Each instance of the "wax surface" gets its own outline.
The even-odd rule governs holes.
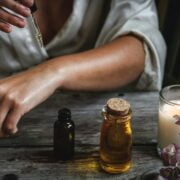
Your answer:
[[[180,146],[180,125],[176,124],[177,120],[178,119],[174,117],[176,116],[177,118],[177,115],[180,116],[180,100],[175,100],[177,101],[170,101],[177,104],[178,105],[172,105],[166,104],[160,107],[159,110],[159,121],[158,138],[158,145],[161,149],[162,148],[170,144],[174,143],[175,144],[179,144]]]

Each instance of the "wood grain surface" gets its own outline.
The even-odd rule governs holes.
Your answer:
[[[20,179],[24,180],[35,179],[39,180],[70,179],[121,179],[127,180],[132,179],[143,172],[153,168],[158,168],[163,165],[157,154],[156,147],[157,126],[158,92],[134,92],[124,93],[120,92],[98,93],[74,93],[56,92],[52,97],[23,117],[19,126],[19,132],[16,137],[0,140],[0,180],[6,174],[13,173],[17,174]],[[110,175],[105,173],[100,170],[98,162],[99,158],[98,154],[100,129],[102,123],[101,110],[107,100],[112,97],[120,97],[129,101],[132,107],[133,113],[133,118],[132,123],[134,143],[133,150],[133,166],[129,172],[121,175]],[[74,160],[66,162],[57,162],[54,160],[52,152],[53,148],[53,125],[57,118],[57,113],[59,109],[65,107],[71,109],[72,113],[72,119],[74,120],[76,127],[76,151]]]

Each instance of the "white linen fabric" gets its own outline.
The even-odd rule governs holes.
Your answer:
[[[145,67],[143,72],[134,85],[135,89],[152,90],[159,90],[161,87],[165,61],[166,51],[166,47],[163,39],[158,29],[158,22],[155,4],[153,0],[109,0],[110,5],[108,11],[105,12],[105,7],[108,3],[108,0],[74,0],[73,11],[63,27],[47,45],[42,47],[36,38],[35,33],[34,26],[31,18],[27,18],[27,26],[23,29],[21,29],[14,27],[12,32],[8,34],[0,32],[0,78],[5,77],[17,72],[27,69],[53,57],[74,53],[97,47],[112,41],[114,39],[127,34],[133,34],[144,41],[144,47],[146,55],[145,62]]]

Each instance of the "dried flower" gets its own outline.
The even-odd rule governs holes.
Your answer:
[[[176,120],[175,124],[180,125],[180,116],[179,115],[175,115],[173,116]]]
[[[165,168],[161,168],[160,170],[160,174],[157,176],[156,180],[180,180],[180,167],[178,167],[172,168],[169,167]]]
[[[165,166],[170,165],[174,166],[176,165],[180,165],[180,145],[171,144],[167,146],[168,147],[163,148],[161,153],[161,157],[163,161],[164,165],[167,165]]]

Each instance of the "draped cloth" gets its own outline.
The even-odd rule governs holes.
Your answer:
[[[158,21],[155,3],[153,0],[110,0],[109,6],[107,8],[107,0],[74,0],[73,10],[71,14],[64,25],[50,42],[45,46],[41,46],[36,38],[35,33],[34,26],[31,18],[27,18],[27,25],[23,30],[13,26],[13,32],[7,34],[0,31],[0,77],[2,78],[34,66],[53,57],[79,52],[98,47],[104,44],[108,43],[117,38],[128,34],[132,34],[143,40],[145,55],[145,66],[143,72],[133,85],[135,89],[146,90],[159,90],[161,87],[165,61],[166,51],[166,47],[164,41],[158,28]]]

